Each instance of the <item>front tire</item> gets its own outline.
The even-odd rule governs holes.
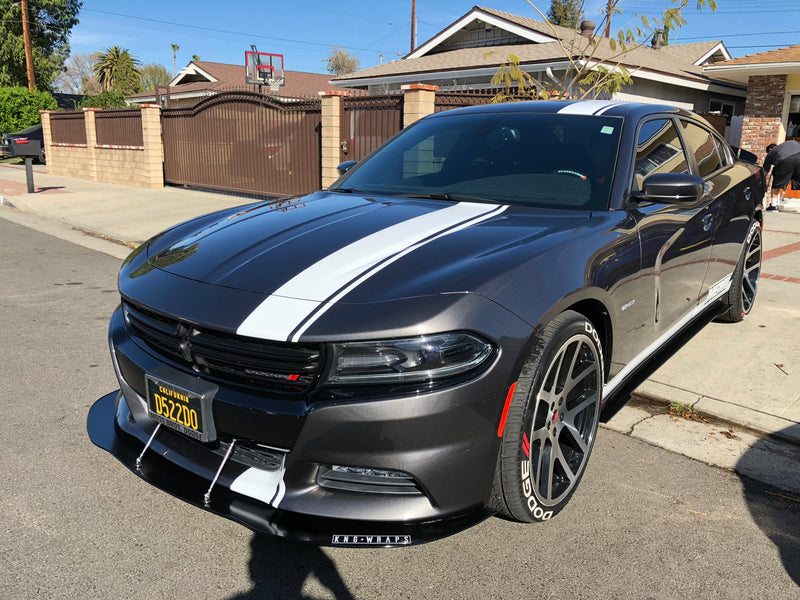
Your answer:
[[[584,473],[597,434],[603,382],[603,356],[598,334],[589,320],[574,311],[565,311],[546,326],[522,369],[509,409],[504,430],[491,505],[499,515],[522,522],[546,521],[562,510],[572,496]]]
[[[726,303],[728,309],[719,316],[718,320],[726,322],[742,322],[752,310],[756,296],[761,267],[762,243],[761,226],[759,222],[754,220],[750,225],[742,254],[735,270],[732,276],[731,285]]]

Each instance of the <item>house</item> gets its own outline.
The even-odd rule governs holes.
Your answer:
[[[246,68],[244,64],[232,64],[203,61],[192,61],[181,70],[168,85],[159,89],[159,94],[152,90],[125,97],[130,104],[142,104],[155,103],[165,105],[169,96],[169,107],[179,107],[192,106],[206,97],[226,91],[253,91],[257,86],[246,84]],[[318,92],[330,89],[330,75],[284,70],[285,85],[273,92],[265,85],[263,92],[281,98],[293,98],[311,96],[317,96]]]
[[[518,56],[521,68],[538,80],[547,80],[547,70],[564,73],[570,64],[561,46],[568,48],[576,60],[589,56],[593,51],[588,39],[595,25],[587,21],[583,32],[488,8],[474,7],[468,13],[401,59],[334,78],[332,82],[337,86],[364,89],[372,93],[386,92],[413,83],[438,85],[441,91],[488,88],[492,77],[509,55]],[[665,102],[700,112],[722,112],[729,116],[743,113],[746,90],[744,83],[717,80],[703,71],[705,66],[732,58],[722,41],[687,44],[663,45],[659,36],[651,45],[636,47],[621,57],[621,64],[631,72],[633,83],[610,96],[614,101]],[[619,53],[608,39],[600,38],[593,60],[610,60]]]
[[[740,146],[758,155],[760,160],[764,158],[766,144],[779,143],[790,137],[800,141],[800,44],[789,47],[758,53],[705,66],[704,70],[709,76],[749,87],[745,106]]]

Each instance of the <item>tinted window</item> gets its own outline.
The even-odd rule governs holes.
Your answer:
[[[640,128],[638,137],[634,170],[637,190],[641,188],[642,181],[648,176],[654,173],[688,173],[688,166],[681,142],[673,122],[669,119],[658,119],[643,123]]]
[[[681,121],[684,139],[690,152],[694,154],[698,169],[698,175],[704,177],[723,167],[723,162],[720,156],[720,153],[713,135],[705,129],[697,125],[685,121]]]
[[[418,123],[344,178],[337,187],[357,189],[364,192],[385,195],[448,197],[453,200],[484,199],[496,202],[555,208],[601,210],[607,209],[615,166],[622,120],[616,117],[526,113],[510,113],[445,115]]]

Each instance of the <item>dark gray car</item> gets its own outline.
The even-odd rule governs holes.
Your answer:
[[[432,115],[406,129],[348,171],[329,190],[287,200],[254,204],[202,217],[163,232],[136,250],[123,264],[119,280],[122,303],[110,321],[110,346],[121,389],[98,400],[89,414],[90,438],[148,481],[188,501],[270,534],[334,545],[401,545],[435,539],[496,513],[519,521],[549,520],[568,503],[586,469],[600,419],[626,402],[631,385],[683,331],[713,317],[739,322],[753,307],[760,268],[763,173],[756,165],[735,161],[728,144],[700,117],[672,107],[589,101],[572,103],[540,102],[475,107]]]

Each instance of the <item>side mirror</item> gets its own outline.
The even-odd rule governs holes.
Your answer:
[[[338,165],[337,169],[340,175],[343,175],[355,165],[357,164],[357,161],[345,161]]]
[[[637,201],[647,201],[668,204],[685,204],[690,205],[699,202],[703,197],[705,189],[705,182],[700,176],[683,173],[656,173],[644,180],[641,191],[633,195],[633,199]]]

